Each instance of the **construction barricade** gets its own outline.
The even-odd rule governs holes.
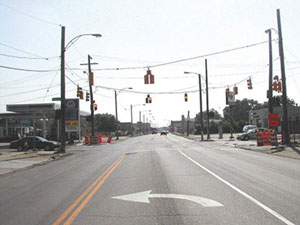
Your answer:
[[[257,146],[263,146],[263,133],[259,131],[257,131],[256,139],[257,141]]]
[[[272,146],[278,146],[277,134],[275,132],[271,132],[270,135],[270,142]]]
[[[107,143],[112,144],[113,142],[113,140],[112,135],[108,136],[104,136],[101,134],[93,136],[91,135],[84,135],[85,139],[84,144],[100,144]]]

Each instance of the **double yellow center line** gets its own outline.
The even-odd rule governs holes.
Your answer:
[[[110,175],[118,166],[123,160],[125,157],[125,155],[121,155],[117,160],[113,162],[111,166],[107,169],[85,190],[83,194],[80,195],[70,206],[53,224],[54,225],[60,225],[67,217],[67,220],[62,224],[66,225],[70,225],[75,219],[87,204],[89,201],[102,185],[105,181]]]

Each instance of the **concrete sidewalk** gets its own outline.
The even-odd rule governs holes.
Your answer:
[[[237,135],[238,134],[233,134],[234,138],[235,139],[230,140],[230,134],[223,134],[223,138],[219,140],[219,135],[217,134],[211,134],[210,136],[210,140],[207,140],[207,136],[205,134],[204,137],[204,141],[211,141],[226,145],[232,146],[236,148],[247,150],[255,151],[267,154],[270,154],[279,156],[292,158],[296,159],[300,159],[300,147],[291,147],[279,145],[280,146],[257,146],[256,140],[242,141],[236,139]],[[201,136],[199,135],[191,135],[188,137],[184,136],[184,137],[194,141],[201,142]]]

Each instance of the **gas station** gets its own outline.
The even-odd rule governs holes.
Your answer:
[[[55,103],[36,103],[34,104],[10,104],[6,105],[7,113],[0,113],[0,139],[4,141],[10,141],[10,139],[16,139],[31,135],[36,136],[40,136],[52,140],[60,140],[60,105]],[[66,99],[67,106],[66,117],[71,119],[66,120],[66,127],[67,139],[70,139],[71,134],[76,136],[76,139],[81,139],[80,117],[90,115],[86,112],[81,112],[79,109],[79,99]]]

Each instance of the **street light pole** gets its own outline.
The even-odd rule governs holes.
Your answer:
[[[116,139],[119,140],[118,128],[119,128],[118,114],[117,103],[117,96],[118,94],[116,89],[115,91],[115,106],[116,122]],[[134,88],[130,87],[127,87],[125,88],[124,88],[120,90],[119,89],[119,93],[124,90],[126,89],[130,89],[130,90]]]
[[[82,34],[75,37],[69,41],[67,45],[65,45],[65,28],[63,25],[61,28],[61,124],[60,128],[61,130],[60,134],[61,138],[61,143],[60,152],[64,153],[66,152],[65,147],[65,139],[66,141],[65,132],[66,132],[65,125],[65,77],[65,51],[81,37],[84,36],[88,36],[101,37],[101,34]]]

